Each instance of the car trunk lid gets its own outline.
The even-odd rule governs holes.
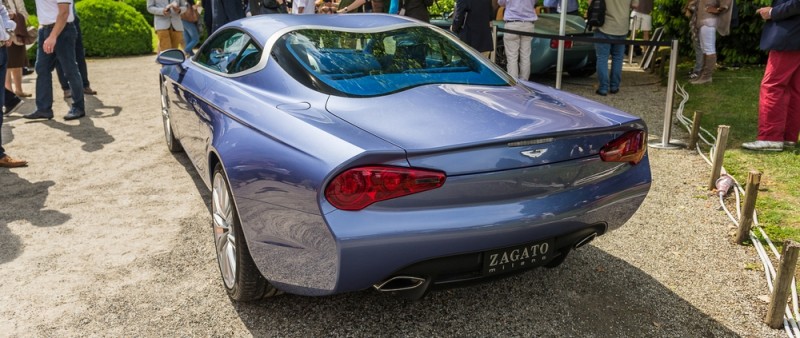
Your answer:
[[[408,153],[411,165],[446,170],[449,175],[509,169],[545,164],[596,155],[601,147],[627,130],[644,127],[639,119],[603,105],[554,89],[534,84],[530,87],[520,84],[513,86],[477,86],[441,84],[422,86],[382,97],[358,98],[330,97],[326,108],[333,114],[364,130],[405,149]]]

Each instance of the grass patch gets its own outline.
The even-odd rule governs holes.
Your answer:
[[[764,72],[764,67],[750,66],[737,69],[717,70],[714,74],[712,84],[702,85],[692,85],[687,82],[684,75],[690,70],[692,64],[682,64],[679,68],[679,81],[690,96],[685,105],[685,115],[690,116],[693,111],[703,111],[702,127],[715,134],[719,125],[730,125],[728,144],[724,162],[725,169],[742,184],[746,184],[748,173],[755,169],[762,173],[757,208],[760,223],[773,241],[782,242],[788,239],[800,241],[800,150],[790,148],[782,152],[757,152],[741,149],[741,143],[756,140],[758,129],[758,104],[760,83]]]

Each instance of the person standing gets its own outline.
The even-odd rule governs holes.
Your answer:
[[[372,0],[340,0],[337,9],[337,13],[341,14],[352,13],[359,13],[364,12],[364,8],[367,3]]]
[[[595,48],[597,60],[597,75],[599,84],[595,94],[605,96],[609,93],[615,94],[619,91],[621,80],[623,58],[625,51],[625,44],[600,43],[595,43]],[[631,9],[636,9],[638,5],[638,0],[616,0],[614,1],[606,1],[606,10],[604,23],[601,27],[597,27],[594,32],[594,37],[598,39],[615,40],[625,40],[629,31],[629,21]],[[610,75],[609,72],[608,63],[609,55],[611,55],[612,64]]]
[[[183,25],[180,16],[187,8],[185,0],[147,0],[147,8],[148,12],[154,15],[154,27],[159,41],[158,48],[158,52],[173,48],[178,48],[184,44],[183,37]]]
[[[633,19],[631,29],[633,31],[642,31],[642,36],[644,40],[650,40],[650,33],[652,29],[652,18],[650,14],[653,8],[654,4],[654,0],[640,0],[637,8],[632,11],[631,18]]]
[[[12,36],[12,44],[7,47],[8,57],[7,73],[5,79],[5,87],[19,97],[29,97],[33,95],[25,93],[22,87],[22,68],[28,66],[28,61],[25,43],[18,35],[16,39]],[[25,32],[27,36],[27,22],[28,14],[23,0],[9,0],[7,10],[10,18],[15,22],[17,27],[14,34],[17,32]]]
[[[252,16],[264,14],[283,14],[287,13],[287,6],[286,1],[282,0],[249,0],[249,6],[250,12]]]
[[[404,0],[403,3],[404,15],[424,22],[429,23],[430,21],[430,14],[428,8],[430,6],[433,4],[433,0]]]
[[[315,0],[294,0],[292,3],[292,14],[315,14]]]
[[[198,26],[199,20],[198,8],[200,5],[194,0],[187,0],[187,13],[191,13],[192,10],[195,14],[193,17],[194,21],[182,19],[184,47],[184,51],[187,55],[192,56],[194,55],[193,49],[198,43],[200,38],[200,34]]]
[[[560,0],[543,0],[542,6],[543,5],[542,9],[544,13],[556,13]]]
[[[760,44],[760,48],[769,52],[765,73],[760,86],[758,130],[757,141],[743,143],[742,148],[753,150],[780,151],[785,147],[796,145],[800,131],[800,61],[800,4],[800,0],[773,0],[771,7],[758,8],[757,12],[766,22],[763,27]]]
[[[527,80],[530,75],[531,61],[530,59],[532,47],[532,36],[513,34],[505,32],[503,38],[504,45],[507,62],[507,73],[515,79]],[[499,0],[498,4],[505,7],[504,18],[504,29],[521,32],[534,33],[534,24],[538,17],[535,11],[536,0]]]
[[[451,30],[458,35],[461,40],[465,42],[488,58],[493,49],[492,34],[490,24],[493,18],[492,3],[487,0],[457,0],[455,8],[455,13]]]
[[[75,49],[76,60],[83,84],[83,91],[85,95],[96,95],[98,92],[92,89],[88,78],[88,70],[85,55],[85,50],[83,44],[82,34],[79,23],[80,19],[73,5],[73,14],[75,18],[74,23],[77,33]],[[70,87],[59,62],[57,60],[56,65],[56,72],[62,90],[64,94],[64,98],[69,98],[71,95]]]
[[[8,56],[7,49],[12,43],[10,34],[13,34],[16,25],[10,18],[6,8],[0,1],[0,24],[2,24],[3,28],[0,32],[0,77],[5,77]],[[13,167],[22,167],[27,165],[27,161],[12,158],[6,154],[4,149],[2,146],[2,134],[3,114],[0,114],[0,167],[12,168]],[[4,91],[0,91],[0,103],[4,100]]]
[[[245,17],[245,4],[240,0],[212,0],[211,5],[212,25],[210,34],[229,22],[237,20]],[[251,13],[256,14],[251,7]]]
[[[695,11],[700,47],[703,54],[703,65],[699,77],[689,81],[692,84],[704,84],[712,82],[712,78],[716,65],[716,49],[715,45],[717,32],[723,36],[729,35],[730,31],[731,12],[730,9],[732,0],[697,0],[697,5]]]
[[[578,0],[568,0],[567,9],[567,14],[570,15],[575,15],[580,16],[580,14]],[[561,1],[557,1],[556,13],[561,13]]]
[[[63,72],[68,81],[70,88],[82,88],[83,84],[76,60],[75,47],[77,35],[72,8],[74,0],[36,0],[37,14],[40,25],[38,36],[38,47],[35,68],[37,74],[36,85],[36,111],[23,117],[30,119],[53,119],[52,103],[53,105],[52,74],[57,60],[63,67]],[[72,100],[71,108],[64,118],[66,120],[74,120],[85,116],[85,109],[84,94],[82,90],[72,90],[71,94]]]

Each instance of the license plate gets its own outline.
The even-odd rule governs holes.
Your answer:
[[[483,275],[490,275],[539,266],[544,264],[552,258],[553,239],[544,241],[536,242],[495,250],[484,252],[483,257]]]

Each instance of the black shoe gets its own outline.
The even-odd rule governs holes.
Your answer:
[[[34,112],[30,114],[22,116],[27,119],[48,119],[48,120],[53,118],[53,114],[52,112],[48,113],[39,111]]]
[[[22,72],[23,76],[28,75],[29,75],[35,72],[36,71],[32,68],[28,67],[23,67]]]
[[[76,108],[72,108],[69,112],[64,118],[64,120],[71,120],[78,119],[85,116],[85,112]]]
[[[10,114],[20,107],[25,102],[17,97],[16,102],[6,106],[4,106],[4,115],[8,115]]]
[[[613,89],[609,90],[609,93],[614,94],[618,93],[619,91],[618,87],[617,89]]]
[[[603,92],[598,89],[595,93],[598,95],[603,96],[607,96],[607,93]]]

